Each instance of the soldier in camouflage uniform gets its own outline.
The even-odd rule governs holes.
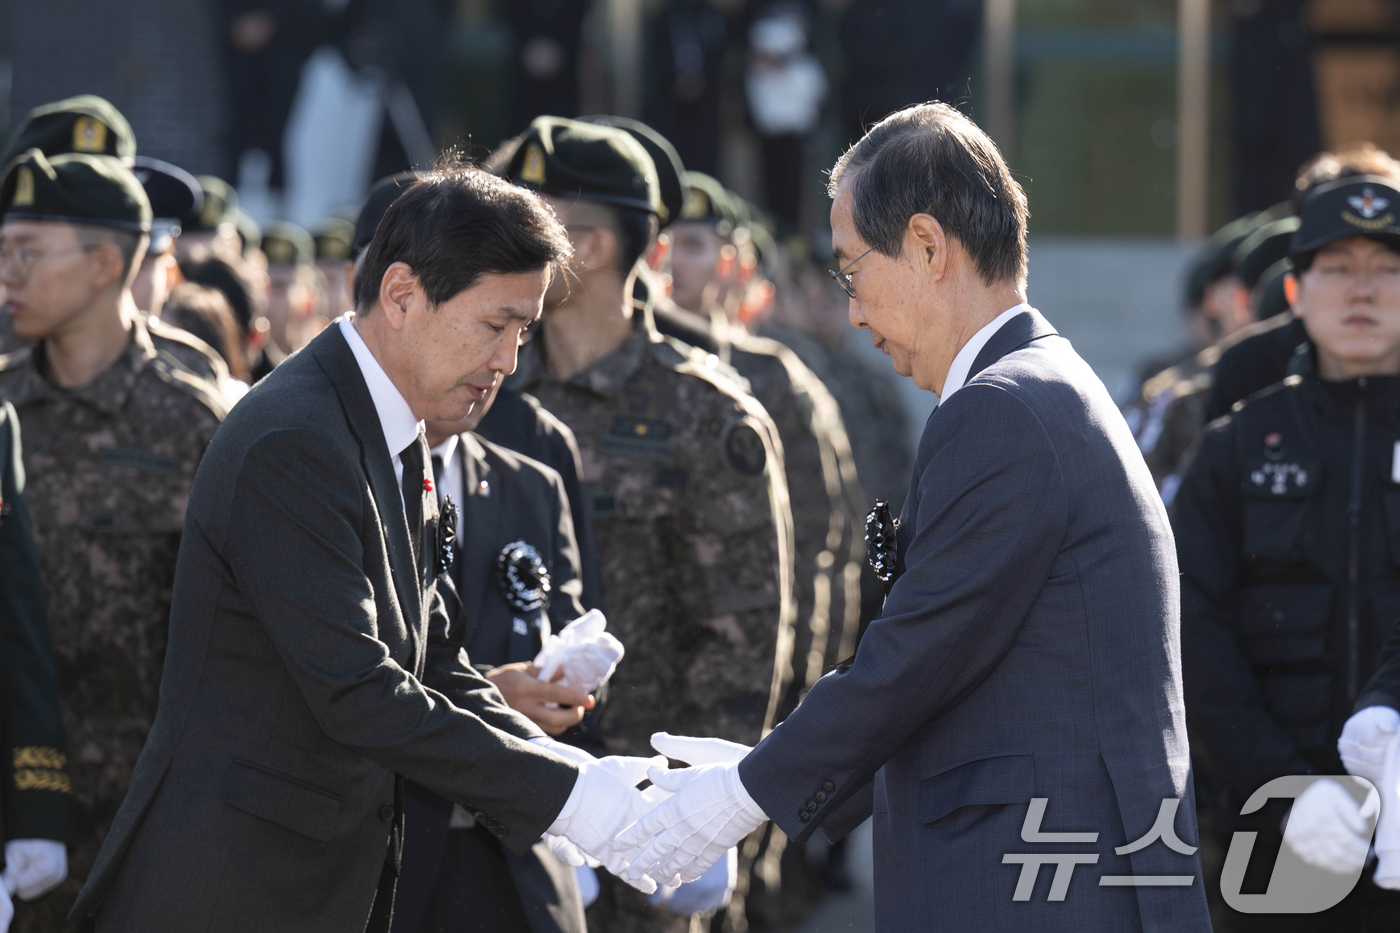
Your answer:
[[[18,899],[32,900],[62,881],[66,868],[65,841],[69,838],[71,783],[68,776],[45,603],[24,491],[25,483],[18,419],[11,404],[0,399],[0,840],[5,846],[5,874],[16,879]],[[0,917],[9,903],[0,884]],[[35,872],[32,859],[42,859],[45,871]]]
[[[523,350],[511,387],[529,392],[573,430],[580,449],[584,481],[591,490],[609,624],[629,653],[614,675],[600,725],[610,753],[648,755],[654,731],[717,735],[743,743],[760,737],[775,705],[774,670],[788,665],[791,646],[791,535],[780,444],[762,407],[733,384],[689,360],[689,348],[656,338],[633,314],[629,298],[636,262],[649,247],[657,197],[654,165],[644,149],[620,130],[541,117],[531,125],[505,172],[514,181],[540,190],[569,230],[576,250],[570,280],[550,287],[542,330]],[[687,930],[691,923],[604,874],[600,898],[588,912],[590,927],[611,932]]]
[[[88,873],[122,798],[156,710],[174,569],[186,503],[197,465],[224,412],[218,390],[156,349],[142,316],[123,315],[123,302],[151,217],[141,185],[119,161],[105,156],[67,155],[50,159],[31,149],[0,179],[0,280],[14,304],[16,329],[35,346],[0,358],[0,395],[13,402],[22,425],[35,543],[48,603],[75,810],[69,877],[57,890],[31,903],[19,903],[14,930],[26,933],[68,929],[65,918]]]

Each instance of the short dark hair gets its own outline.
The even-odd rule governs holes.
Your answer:
[[[535,194],[477,168],[451,159],[425,174],[388,208],[366,250],[364,265],[357,284],[357,306],[364,313],[375,305],[385,272],[394,262],[403,262],[411,268],[434,308],[475,284],[483,275],[524,273],[552,267],[556,273],[572,252],[568,236],[553,214]]]
[[[181,274],[186,281],[211,287],[223,294],[231,310],[242,337],[246,337],[251,329],[254,318],[261,313],[259,290],[256,286],[248,262],[240,257],[230,257],[224,252],[203,248],[180,263]]]
[[[615,219],[614,232],[618,238],[618,271],[625,276],[631,272],[637,261],[645,255],[656,232],[657,222],[653,214],[638,210],[619,207],[611,207]]]
[[[1400,184],[1400,163],[1383,150],[1371,143],[1367,142],[1354,147],[1337,151],[1325,151],[1315,154],[1299,168],[1291,197],[1295,209],[1300,212],[1309,192],[1322,184],[1345,178],[1372,175],[1388,178],[1394,183]]]
[[[238,326],[228,300],[222,292],[215,288],[186,281],[173,288],[161,309],[161,320],[197,337],[219,352],[225,361],[232,376],[241,380],[247,376],[247,366],[243,355]]]
[[[1024,282],[1027,267],[1026,222],[1029,213],[1023,188],[1013,179],[995,144],[972,120],[948,104],[933,102],[912,106],[885,117],[842,155],[831,171],[828,193],[834,198],[843,179],[850,175],[854,225],[862,240],[886,256],[897,257],[903,250],[903,233],[911,216],[928,213],[968,250],[984,283]]]

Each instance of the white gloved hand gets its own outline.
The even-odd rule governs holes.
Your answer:
[[[1400,732],[1390,739],[1380,781],[1376,783],[1380,796],[1381,812],[1373,843],[1379,861],[1372,879],[1378,887],[1390,890],[1400,890]]]
[[[652,747],[667,758],[683,762],[692,766],[738,762],[748,755],[752,748],[741,744],[717,738],[677,736],[662,732],[652,734],[651,741]]]
[[[653,746],[664,753],[672,752],[696,760],[720,760],[683,769],[652,768],[647,772],[654,785],[674,796],[651,810],[618,837],[615,845],[627,855],[629,880],[648,875],[662,882],[691,882],[699,879],[717,860],[768,818],[746,790],[738,773],[738,763],[748,751],[746,747],[721,740],[678,737],[660,733],[653,736]]]
[[[648,770],[664,765],[664,760],[611,756],[580,764],[578,779],[561,812],[545,833],[547,843],[556,856],[576,867],[580,864],[575,853],[588,857],[645,894],[652,894],[658,887],[650,877],[631,878],[626,875],[627,859],[612,843],[620,831],[637,820],[653,804],[635,788],[648,774]],[[571,845],[566,846],[549,837],[561,837]]]
[[[1334,780],[1324,779],[1315,782],[1296,798],[1288,817],[1283,840],[1305,863],[1336,874],[1348,874],[1364,863],[1369,850],[1371,830],[1370,819],[1378,812],[1379,798],[1374,789],[1369,793],[1364,804],[1359,807],[1348,792]]]
[[[61,842],[45,839],[16,839],[5,843],[5,856],[4,885],[9,893],[27,901],[35,899],[56,887],[67,877],[68,870],[65,845]]]
[[[549,635],[533,662],[539,669],[538,679],[550,682],[561,668],[564,676],[556,682],[584,693],[591,693],[609,678],[626,652],[622,643],[606,630],[606,618],[599,610],[593,609],[567,625],[558,633]]]
[[[1391,739],[1400,727],[1400,712],[1385,706],[1372,706],[1361,710],[1348,719],[1338,741],[1338,750],[1348,773],[1364,778],[1377,785],[1381,779],[1387,748]]]
[[[671,912],[681,915],[716,910],[725,906],[729,903],[737,882],[738,848],[732,848],[697,880],[674,887],[663,887],[647,899],[652,906],[664,906]]]
[[[7,933],[10,924],[14,914],[13,906],[9,894],[5,885],[0,884],[0,933]]]

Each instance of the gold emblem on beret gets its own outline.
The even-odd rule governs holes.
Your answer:
[[[538,144],[532,143],[527,147],[520,173],[520,181],[541,186],[545,183],[546,174],[544,154]]]
[[[73,151],[81,153],[101,153],[105,151],[108,128],[105,124],[95,118],[88,116],[81,116],[76,119],[73,125]]]
[[[270,263],[283,264],[293,264],[297,258],[296,246],[289,240],[278,237],[269,237],[263,239],[262,248]]]
[[[10,207],[28,207],[34,205],[35,197],[35,189],[32,171],[28,166],[22,166],[17,169],[16,186]]]
[[[711,213],[710,200],[704,191],[692,188],[689,192],[682,212],[681,219],[686,220],[702,219]]]

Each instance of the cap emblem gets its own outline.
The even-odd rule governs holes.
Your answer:
[[[1390,200],[1376,195],[1370,186],[1363,188],[1361,196],[1353,195],[1347,198],[1348,203],[1355,212],[1344,209],[1341,213],[1342,220],[1355,227],[1367,230],[1378,230],[1391,226],[1395,221],[1394,212],[1388,212],[1381,216],[1376,217],[1390,205]]]
[[[90,116],[81,116],[76,119],[73,125],[73,151],[81,153],[101,153],[105,151],[108,128],[104,123]]]
[[[35,189],[32,171],[28,166],[22,166],[17,169],[16,185],[15,192],[10,207],[28,207],[33,206],[35,198]]]
[[[711,207],[709,199],[705,192],[695,189],[691,189],[685,202],[682,213],[682,219],[689,220],[701,219],[711,214]]]
[[[538,185],[544,185],[546,175],[544,154],[537,144],[531,143],[527,147],[519,177],[522,182]]]

